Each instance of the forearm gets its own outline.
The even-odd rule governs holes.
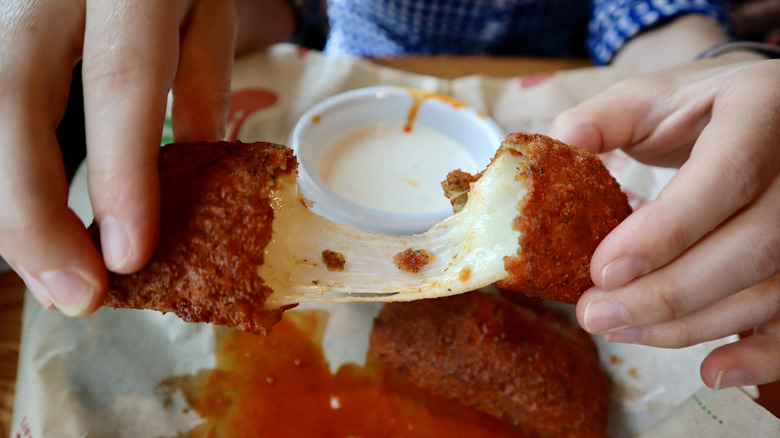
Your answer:
[[[265,48],[276,43],[288,41],[294,33],[296,25],[296,18],[295,13],[289,1],[285,0],[234,0],[238,12],[239,22],[235,48],[235,52],[237,56]]]
[[[640,34],[626,43],[618,52],[612,61],[612,65],[633,65],[644,71],[658,70],[695,59],[697,55],[716,45],[731,40],[724,28],[714,19],[708,16],[700,14],[691,14],[675,19],[667,24]],[[731,52],[727,56],[740,60],[761,59],[763,55],[750,51]]]

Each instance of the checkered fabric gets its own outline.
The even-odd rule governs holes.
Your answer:
[[[548,56],[591,56],[597,64],[607,64],[624,43],[643,30],[683,14],[698,13],[712,16],[728,28],[728,17],[720,0],[420,0],[328,0],[327,11],[330,24],[330,32],[325,48],[327,54],[379,57],[397,56],[407,54],[470,54]]]

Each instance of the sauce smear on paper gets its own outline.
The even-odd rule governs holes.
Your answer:
[[[320,342],[327,317],[326,313],[307,311],[286,312],[283,321],[275,326],[271,335],[264,337],[227,329],[218,330],[217,365],[215,369],[202,371],[196,375],[180,376],[164,381],[163,385],[180,390],[191,407],[205,420],[192,431],[191,437],[246,437],[259,435],[273,437],[450,437],[454,436],[483,437],[518,437],[518,430],[503,422],[453,402],[436,398],[408,384],[395,372],[384,367],[369,353],[365,367],[348,363],[332,374],[324,357]]]

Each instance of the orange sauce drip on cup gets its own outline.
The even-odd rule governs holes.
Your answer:
[[[215,369],[202,371],[197,374],[174,377],[161,383],[164,388],[181,391],[189,405],[204,420],[191,433],[190,437],[244,437],[257,436],[280,437],[424,437],[428,438],[462,436],[477,438],[526,436],[508,424],[454,402],[434,397],[406,382],[402,376],[383,365],[369,352],[365,366],[345,364],[335,374],[331,374],[320,343],[328,314],[312,311],[286,312],[282,322],[276,325],[269,336],[258,336],[234,330],[218,328],[216,350],[217,364]]]
[[[454,108],[459,109],[469,109],[468,105],[453,98],[442,94],[417,89],[407,88],[403,88],[412,96],[412,104],[406,118],[403,130],[406,132],[411,132],[420,107],[426,99],[436,99],[449,104]],[[485,118],[485,115],[480,112],[475,112],[478,117]]]

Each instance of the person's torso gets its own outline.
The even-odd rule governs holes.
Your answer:
[[[331,29],[325,52],[333,55],[388,56],[414,53],[425,54],[473,54],[551,56],[586,56],[584,41],[592,3],[587,0],[328,0],[328,13]]]

